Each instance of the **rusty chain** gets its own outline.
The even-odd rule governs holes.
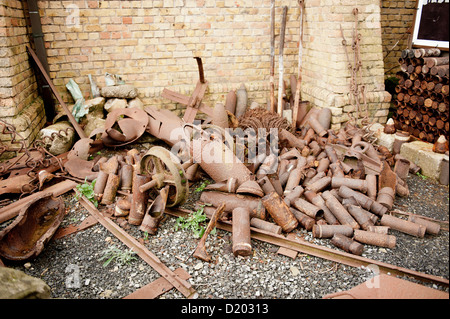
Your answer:
[[[59,166],[62,173],[64,169],[61,159],[60,159],[52,154],[46,149],[45,145],[52,142],[56,138],[67,136],[72,128],[63,129],[50,135],[34,141],[29,148],[27,147],[24,138],[19,134],[14,126],[0,119],[0,134],[11,135],[11,145],[19,144],[19,147],[10,147],[0,142],[0,157],[6,152],[14,152],[17,156],[13,158],[5,164],[0,166],[0,177],[9,174],[18,164],[22,164],[22,168],[30,168],[25,174],[31,178],[29,182],[21,186],[21,193],[20,198],[35,191],[40,187],[38,186],[39,176],[35,170],[38,168],[47,168],[56,162]],[[41,156],[37,156],[31,152],[39,152]]]
[[[356,124],[357,120],[360,119],[361,114],[364,114],[361,120],[361,124],[365,126],[370,124],[366,95],[366,87],[363,83],[362,68],[362,63],[360,49],[361,34],[358,31],[358,9],[354,8],[352,12],[354,16],[354,26],[352,32],[352,41],[351,46],[353,54],[353,64],[350,58],[347,48],[348,44],[343,32],[342,25],[340,25],[340,29],[342,38],[342,43],[346,56],[349,71],[351,75],[350,84],[350,92],[351,96],[350,101],[351,105],[356,109],[356,118],[349,112],[348,114],[351,122]],[[360,95],[362,98],[362,106],[360,102]]]

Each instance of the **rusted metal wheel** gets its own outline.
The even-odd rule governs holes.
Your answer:
[[[167,206],[170,207],[183,204],[187,200],[189,193],[189,185],[186,177],[185,176],[185,172],[181,165],[179,158],[163,147],[159,146],[155,146],[150,149],[147,152],[143,157],[141,161],[141,172],[144,174],[148,174],[152,175],[152,179],[157,181],[157,187],[160,188],[165,185],[169,185],[169,193],[167,201]]]

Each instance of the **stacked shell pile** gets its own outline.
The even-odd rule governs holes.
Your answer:
[[[449,133],[449,101],[448,97],[449,91],[449,59],[448,54],[444,57],[439,49],[413,49],[411,50],[403,50],[399,61],[401,69],[397,74],[399,82],[395,89],[397,94],[394,103],[396,107],[396,111],[393,115],[395,127],[400,130],[406,131],[420,139],[434,144],[442,134],[448,139]]]

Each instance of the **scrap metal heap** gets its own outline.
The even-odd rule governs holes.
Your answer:
[[[329,238],[332,244],[350,254],[362,255],[365,243],[395,249],[396,237],[388,231],[393,229],[418,237],[439,232],[440,224],[409,213],[409,220],[393,216],[400,211],[392,210],[395,196],[408,196],[407,172],[417,172],[419,168],[397,154],[395,158],[385,147],[375,145],[373,136],[369,129],[350,122],[337,132],[330,129],[331,110],[313,108],[292,124],[284,118],[253,103],[249,109],[245,86],[228,94],[225,101],[210,108],[201,102],[206,84],[200,64],[200,80],[191,99],[165,89],[164,94],[189,106],[183,120],[168,110],[159,110],[152,107],[131,107],[108,110],[104,126],[93,130],[88,137],[82,135],[69,151],[58,155],[50,154],[39,140],[29,149],[18,139],[14,127],[0,121],[3,133],[11,134],[12,145],[19,144],[20,148],[2,147],[0,152],[13,151],[18,155],[0,164],[0,194],[21,194],[22,198],[15,202],[5,199],[0,210],[0,223],[19,215],[16,221],[0,230],[0,256],[7,259],[22,260],[37,256],[59,226],[65,212],[62,201],[57,200],[58,196],[72,189],[80,196],[79,185],[95,181],[91,203],[83,195],[81,201],[95,218],[133,249],[137,247],[143,258],[165,276],[189,298],[193,295],[192,287],[169,270],[153,255],[126,234],[126,225],[130,224],[151,235],[156,234],[165,214],[174,214],[190,198],[189,187],[205,172],[213,181],[202,193],[196,205],[211,220],[193,255],[205,261],[212,261],[205,247],[206,237],[217,224],[232,224],[233,255],[249,256],[253,253],[251,240],[255,230],[278,241],[293,234],[297,228],[303,228],[317,238]],[[167,144],[140,151],[134,147],[146,132]],[[120,83],[101,90],[111,99],[126,84]],[[208,115],[205,120],[193,121],[198,109]],[[112,150],[114,155],[98,155],[102,149]],[[50,201],[37,206],[52,209],[36,210],[36,201]],[[76,122],[71,121],[76,132],[83,131]],[[309,243],[318,256],[325,256]]]
[[[231,105],[228,99],[225,104],[217,103],[213,111],[213,117],[196,124],[187,123],[169,111],[150,108],[119,108],[108,113],[104,128],[93,132],[90,137],[79,139],[68,153],[56,156],[47,153],[41,148],[39,153],[33,148],[20,147],[24,154],[1,163],[2,183],[9,186],[0,188],[2,193],[21,193],[39,190],[52,179],[73,179],[79,182],[95,180],[94,198],[99,204],[110,208],[114,217],[139,227],[150,234],[155,234],[167,208],[183,205],[189,197],[189,184],[196,180],[201,170],[214,180],[214,184],[208,185],[197,203],[211,219],[212,227],[219,219],[233,222],[233,251],[235,255],[251,255],[250,226],[278,234],[291,232],[298,227],[304,228],[318,238],[330,238],[335,246],[361,256],[364,244],[395,248],[395,236],[388,234],[389,227],[422,238],[426,232],[437,234],[440,225],[421,218],[412,218],[408,221],[389,215],[396,196],[409,196],[406,180],[409,171],[418,172],[416,166],[400,156],[395,157],[384,147],[374,145],[369,131],[349,123],[337,133],[329,129],[329,117],[323,116],[323,110],[311,109],[299,129],[293,132],[289,123],[277,114],[258,107],[246,111],[238,118],[224,107]],[[91,156],[104,147],[117,150],[138,140],[145,131],[165,142],[171,148],[155,146],[143,152],[133,148],[111,156]],[[226,143],[229,128],[276,130],[257,137],[266,147],[264,152],[256,154],[249,136],[234,143]],[[204,161],[205,149],[219,156],[213,161]],[[199,248],[198,259],[211,260],[203,248]],[[11,230],[9,226],[0,233],[3,245]],[[4,130],[15,136],[14,129],[3,123]],[[238,153],[247,155],[244,161],[238,158]],[[8,258],[1,248],[2,257]],[[250,161],[250,154],[257,155]]]

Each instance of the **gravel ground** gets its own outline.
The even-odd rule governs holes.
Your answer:
[[[366,269],[352,267],[300,253],[295,260],[277,253],[278,247],[252,239],[253,257],[234,257],[231,250],[231,233],[219,230],[207,239],[207,250],[213,259],[212,263],[203,262],[191,256],[198,242],[188,230],[175,231],[176,217],[166,216],[160,226],[157,235],[146,237],[137,227],[129,225],[128,233],[141,241],[166,265],[172,270],[182,267],[192,276],[189,280],[198,293],[199,298],[224,299],[318,299],[328,294],[349,289],[369,279],[373,274]],[[101,225],[97,224],[85,230],[50,242],[37,258],[27,263],[10,264],[5,261],[6,265],[21,270],[30,275],[43,279],[51,288],[53,297],[65,299],[121,299],[161,276],[139,257],[124,264],[113,261],[106,266],[101,258],[105,256],[104,250],[114,246],[125,252],[128,248]],[[362,256],[433,275],[449,278],[449,231],[441,231],[438,236],[427,235],[421,239],[398,232],[391,231],[398,238],[395,250],[366,245]],[[447,187],[411,174],[408,180],[411,194],[406,198],[396,198],[395,207],[401,210],[447,221],[449,217],[449,191]],[[78,223],[90,215],[71,194],[65,194],[67,213],[63,225]],[[327,239],[314,239],[310,232],[298,228],[294,233],[305,240],[336,249]],[[173,289],[158,297],[162,299],[184,299],[180,292]],[[427,285],[448,292],[448,288],[433,284]],[[191,203],[199,196],[194,193]]]

